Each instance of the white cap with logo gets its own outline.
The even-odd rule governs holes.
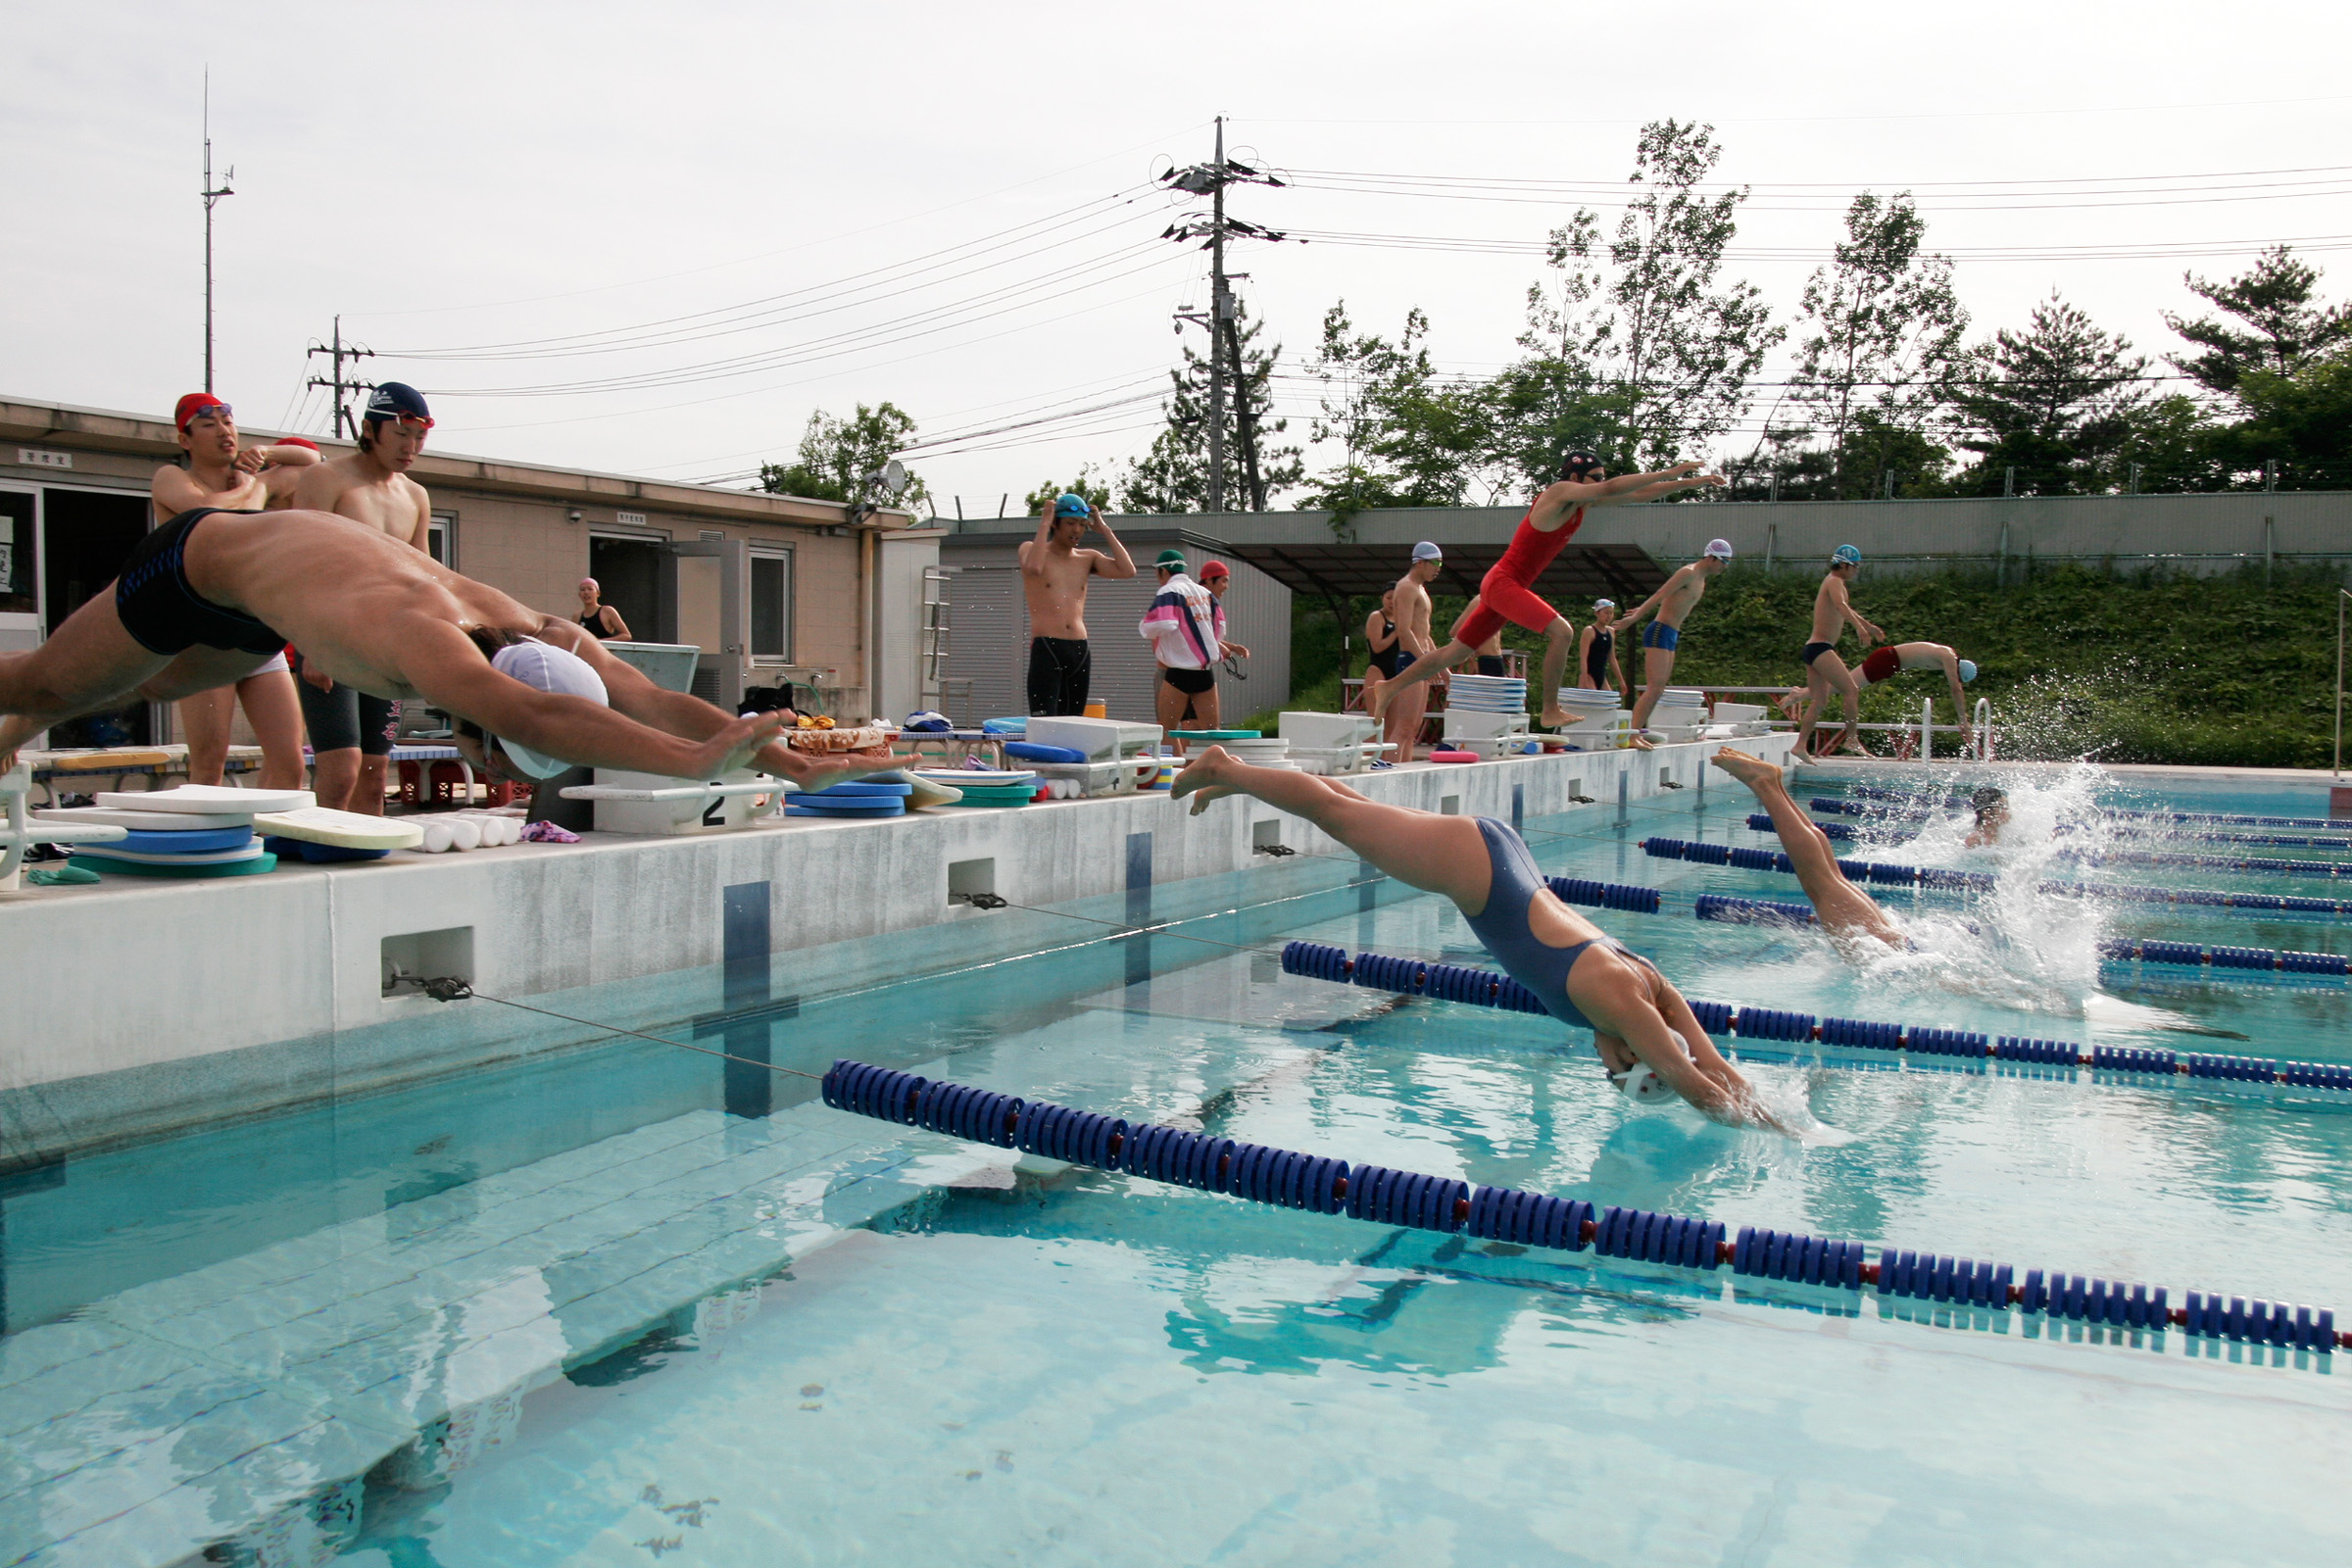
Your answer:
[[[1733,559],[1734,551],[1729,541],[1722,538],[1716,538],[1709,541],[1704,550],[1706,556],[1726,561]]]

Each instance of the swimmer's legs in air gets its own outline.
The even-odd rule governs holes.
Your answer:
[[[1220,747],[1210,747],[1185,768],[1172,789],[1175,796],[1193,795],[1192,813],[1197,815],[1217,798],[1245,793],[1315,825],[1379,869],[1417,888],[1482,908],[1488,892],[1489,862],[1481,831],[1472,817],[1444,815],[1374,802],[1335,779],[1291,770],[1248,767]]]
[[[1832,842],[1790,797],[1778,766],[1758,758],[1726,747],[1713,757],[1712,763],[1748,786],[1770,816],[1802,887],[1824,928],[1836,935],[1867,935],[1898,949],[1908,944],[1899,924],[1874,900],[1848,882],[1838,866]]]

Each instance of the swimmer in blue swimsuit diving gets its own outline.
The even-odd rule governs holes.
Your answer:
[[[1414,887],[1450,897],[1501,968],[1536,995],[1554,1017],[1573,1028],[1589,1028],[1613,1084],[1632,1099],[1649,1101],[1676,1094],[1718,1122],[1788,1131],[1764,1108],[1749,1082],[1717,1051],[1678,990],[1647,960],[1608,936],[1551,894],[1521,836],[1501,820],[1446,815],[1373,802],[1336,779],[1246,764],[1213,745],[1177,775],[1172,794],[1193,797],[1195,815],[1219,797],[1243,793],[1306,820],[1384,872]]]

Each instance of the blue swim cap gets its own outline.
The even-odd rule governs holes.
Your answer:
[[[400,418],[420,419],[430,423],[429,411],[423,396],[413,387],[400,382],[384,382],[375,387],[365,411],[364,417],[370,421]]]
[[[1064,493],[1057,500],[1055,506],[1055,516],[1086,518],[1091,515],[1091,506],[1084,497],[1073,493]]]
[[[1962,658],[1957,662],[1960,680],[1964,684],[1973,682],[1978,672],[1978,666],[1972,662]]]
[[[1830,559],[1833,564],[1838,564],[1860,565],[1862,559],[1861,553],[1856,546],[1845,544],[1836,548]]]

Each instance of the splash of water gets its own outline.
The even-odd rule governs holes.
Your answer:
[[[2095,852],[2107,842],[2108,822],[2096,809],[2107,776],[2093,764],[2079,763],[2032,773],[2004,773],[1998,784],[2006,793],[2009,817],[1995,845],[1969,845],[1974,813],[1935,806],[1914,838],[1868,852],[1869,858],[1892,863],[1998,873],[1997,884],[1955,905],[1944,895],[1927,895],[1913,910],[1894,906],[1914,939],[1913,948],[1898,953],[1871,944],[1849,954],[1865,986],[1894,999],[1924,992],[1957,993],[2026,1011],[2072,1018],[2086,1017],[2095,1000],[2112,1003],[2098,987],[2101,944],[2107,933],[2109,910],[2101,902],[2044,890],[2043,881],[2075,881],[2080,874],[2069,853]],[[1957,780],[1961,792],[1987,780],[1962,773]]]

